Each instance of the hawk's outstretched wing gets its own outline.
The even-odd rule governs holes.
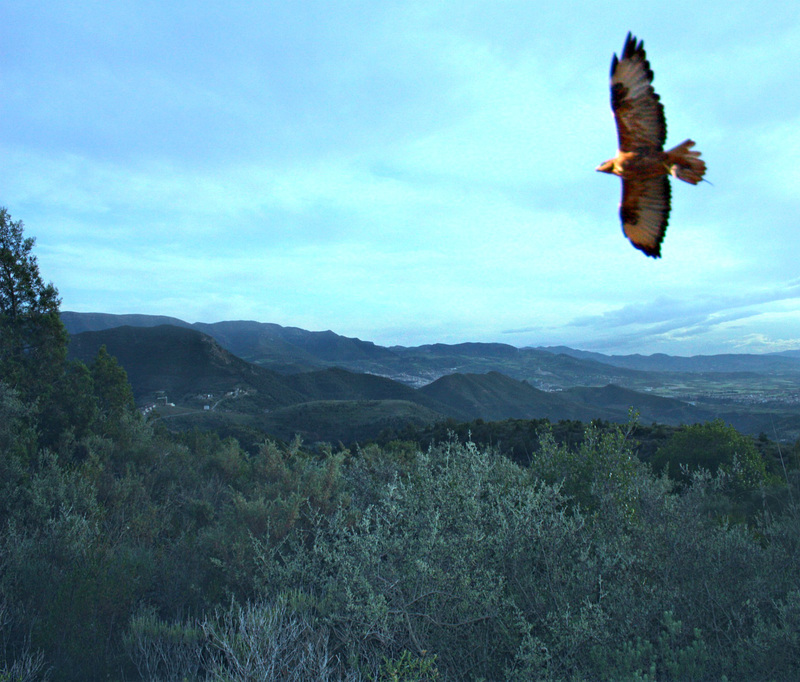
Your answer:
[[[611,66],[611,105],[617,125],[619,147],[620,151],[636,151],[645,148],[655,148],[662,149],[666,139],[666,124],[663,107],[651,84],[654,76],[646,57],[642,41],[638,41],[629,31],[620,59],[614,54]]]
[[[670,209],[670,185],[668,177],[666,175],[643,180],[631,179],[622,179],[622,198],[619,211],[624,233],[634,246],[648,255],[656,258],[660,257],[660,246],[666,232]]]

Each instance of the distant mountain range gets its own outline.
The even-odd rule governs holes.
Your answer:
[[[70,357],[90,362],[102,344],[125,366],[139,404],[155,401],[157,391],[186,411],[169,417],[175,423],[227,418],[236,419],[285,439],[297,433],[312,441],[374,438],[382,429],[400,429],[403,424],[428,424],[448,417],[456,420],[530,418],[626,421],[630,407],[637,408],[643,421],[676,424],[703,421],[719,415],[750,432],[764,430],[765,423],[779,424],[785,436],[800,432],[800,407],[788,404],[767,418],[754,417],[752,409],[731,405],[731,394],[756,387],[766,396],[790,396],[800,388],[800,354],[694,356],[689,358],[654,355],[609,356],[566,348],[518,348],[504,344],[474,343],[384,347],[329,331],[317,332],[252,321],[189,324],[174,317],[63,312],[62,319],[71,336]],[[694,392],[718,393],[718,401],[689,399]]]
[[[563,347],[518,348],[507,344],[493,343],[432,344],[413,347],[396,346],[382,347],[371,342],[339,335],[331,331],[309,331],[298,328],[251,321],[230,321],[214,323],[188,323],[180,319],[163,316],[62,312],[61,317],[69,333],[73,335],[88,331],[101,331],[122,326],[149,327],[168,325],[192,329],[205,333],[238,357],[281,373],[292,373],[332,366],[387,376],[412,385],[422,385],[444,375],[456,372],[483,373],[494,370],[537,384],[559,388],[575,385],[605,385],[611,383],[652,382],[652,373],[715,373],[800,374],[800,350],[766,354],[728,354],[684,357],[661,354],[645,355],[609,355]]]
[[[685,357],[681,356],[672,356],[660,353],[645,356],[639,354],[616,356],[578,350],[562,346],[556,347],[539,347],[539,349],[556,354],[562,354],[585,360],[590,360],[622,368],[653,372],[688,372],[692,373],[709,372],[721,373],[746,372],[764,373],[769,372],[782,372],[797,373],[800,360],[800,350],[793,350],[776,353],[760,354],[733,354],[701,355]]]

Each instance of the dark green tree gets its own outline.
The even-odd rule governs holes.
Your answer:
[[[134,396],[125,370],[118,362],[116,358],[108,353],[106,346],[102,345],[92,363],[90,369],[94,385],[94,391],[97,398],[101,420],[108,422],[118,422],[126,412],[132,412],[135,408]]]
[[[97,418],[97,400],[94,394],[92,376],[88,368],[81,362],[66,362],[63,366],[63,370],[55,381],[46,401],[39,403],[38,425],[41,445],[58,449],[61,455],[75,456],[74,449],[76,442],[89,434]]]
[[[6,208],[0,209],[0,378],[20,392],[21,397],[26,400],[46,397],[55,380],[64,369],[68,336],[59,316],[60,301],[57,290],[52,283],[45,284],[40,275],[37,261],[32,252],[35,241],[32,237],[24,238],[22,221],[13,221]]]

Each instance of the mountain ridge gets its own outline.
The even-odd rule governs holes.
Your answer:
[[[162,388],[196,410],[202,394],[236,391],[237,401],[225,400],[219,410],[248,415],[281,430],[276,411],[295,424],[303,414],[331,425],[335,415],[356,415],[356,403],[383,423],[395,423],[389,404],[410,419],[479,419],[534,418],[626,421],[630,407],[635,407],[642,419],[676,425],[721,417],[752,432],[770,430],[773,417],[787,435],[800,434],[800,417],[791,397],[800,405],[800,359],[784,354],[769,356],[763,374],[733,370],[744,366],[739,355],[718,374],[710,371],[656,372],[634,368],[643,358],[662,363],[671,356],[621,356],[630,367],[617,367],[597,360],[612,357],[581,351],[567,353],[497,344],[429,344],[418,347],[385,347],[327,332],[314,332],[251,321],[164,325],[162,316],[117,316],[102,314],[65,313],[65,324],[71,333],[70,355],[88,362],[103,343],[128,371],[138,401]],[[769,409],[741,407],[746,401],[773,405]],[[114,327],[120,321],[141,323],[137,326]],[[102,331],[75,331],[94,326],[105,327]],[[355,418],[368,433],[367,419]],[[314,405],[314,409],[298,409],[301,404]],[[319,435],[311,423],[308,432]]]
[[[269,366],[275,371],[287,374],[333,366],[388,376],[401,376],[412,366],[419,370],[418,383],[432,381],[453,369],[442,364],[445,360],[458,359],[462,362],[456,369],[469,373],[492,370],[491,363],[500,359],[513,361],[521,366],[537,363],[540,383],[547,385],[546,376],[555,366],[567,373],[570,361],[592,362],[596,385],[600,386],[638,378],[633,372],[701,373],[779,372],[800,374],[800,349],[764,354],[733,354],[674,356],[661,353],[651,354],[609,355],[562,346],[520,348],[502,343],[466,342],[454,344],[433,343],[416,346],[380,346],[370,341],[340,335],[330,330],[314,331],[254,321],[227,321],[212,323],[189,323],[174,317],[136,314],[81,313],[66,311],[60,314],[69,334],[107,329],[125,325],[147,327],[169,324],[200,330],[214,338],[229,351],[250,362]],[[517,370],[511,374],[518,379],[536,380],[534,373]],[[587,365],[571,365],[571,371],[588,373]]]

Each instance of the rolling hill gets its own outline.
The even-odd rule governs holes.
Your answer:
[[[608,385],[604,387],[577,387],[566,389],[562,392],[563,397],[573,403],[581,404],[592,410],[605,410],[616,415],[611,419],[618,420],[620,413],[625,413],[632,407],[636,408],[642,422],[659,422],[672,425],[696,423],[713,419],[715,415],[708,411],[696,407],[682,401],[634,391],[614,385]]]
[[[267,433],[287,441],[298,435],[306,442],[326,441],[334,443],[341,442],[347,444],[372,440],[385,432],[398,433],[410,425],[417,427],[427,426],[444,419],[443,415],[415,402],[403,400],[386,399],[382,400],[324,400],[299,403],[265,414],[257,424]]]
[[[597,410],[584,404],[578,405],[563,398],[560,393],[548,393],[494,371],[483,374],[454,374],[445,376],[417,390],[449,408],[450,414],[462,420],[483,419],[488,421],[512,418],[548,418],[555,421],[562,419],[590,420],[597,417],[611,418],[617,416],[606,410]]]
[[[412,402],[442,414],[448,414],[448,405],[440,403],[423,392],[388,378],[369,374],[355,373],[339,368],[330,368],[284,376],[284,383],[310,400],[391,400]]]

